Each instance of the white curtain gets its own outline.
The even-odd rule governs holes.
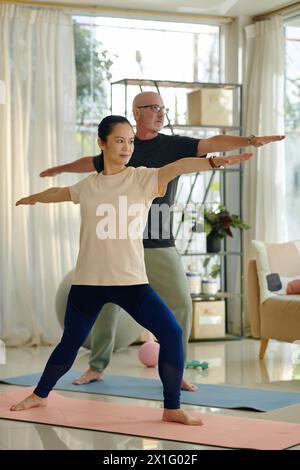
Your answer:
[[[0,298],[1,306],[0,337],[8,345],[38,345],[56,341],[60,331],[56,318],[54,301],[57,288],[64,275],[74,266],[78,237],[78,225],[79,213],[71,203],[14,207],[16,200],[23,196],[41,191],[51,186],[67,186],[73,179],[65,175],[55,179],[43,179],[38,176],[43,169],[75,159],[75,105],[76,101],[75,66],[72,21],[70,16],[55,10],[36,9],[2,4],[0,8],[0,79],[5,82],[6,104],[0,106],[0,212],[1,216],[0,233],[0,253],[1,257],[0,272]]]
[[[246,135],[284,135],[284,30],[281,16],[275,16],[268,20],[259,22],[245,27],[246,36],[245,51],[245,76],[244,87],[245,91],[244,102],[244,129]],[[278,242],[286,240],[285,211],[285,153],[284,142],[272,143],[258,149],[252,147],[251,151],[255,154],[253,159],[244,166],[244,189],[243,194],[244,218],[251,228],[244,232],[244,279],[247,280],[247,268],[249,259],[254,257],[254,253],[251,240],[255,239],[270,242]],[[244,315],[245,333],[249,332],[249,322],[246,301]],[[245,291],[247,299],[247,284],[245,283]]]
[[[275,16],[268,20],[259,22],[245,27],[246,35],[246,53],[245,108],[245,134],[266,135],[284,134],[284,32],[281,16]],[[246,261],[252,254],[251,240],[256,239],[273,242],[285,241],[286,233],[284,212],[285,206],[285,165],[284,142],[268,144],[256,151],[252,146],[251,151],[255,152],[255,158],[245,165],[244,182],[244,217],[251,227],[245,234],[245,247]]]

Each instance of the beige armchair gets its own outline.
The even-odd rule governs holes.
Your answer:
[[[269,339],[273,339],[288,342],[292,342],[296,340],[300,340],[300,295],[284,295],[271,297],[261,304],[256,264],[256,260],[250,260],[248,266],[247,301],[250,319],[251,330],[253,338],[261,338],[259,357],[263,360]]]

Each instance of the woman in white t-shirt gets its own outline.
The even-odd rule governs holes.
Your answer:
[[[41,378],[33,394],[10,409],[17,411],[46,405],[47,396],[60,378],[71,368],[79,349],[84,342],[104,304],[113,303],[121,306],[139,323],[154,334],[160,343],[159,364],[159,374],[163,385],[164,399],[163,420],[193,425],[202,425],[201,419],[192,417],[180,408],[180,389],[184,366],[181,328],[172,312],[149,285],[144,263],[143,246],[143,233],[147,220],[148,212],[153,199],[164,194],[168,182],[182,174],[208,170],[227,165],[233,165],[250,158],[250,153],[225,158],[221,157],[202,159],[194,157],[181,159],[162,168],[126,167],[133,152],[134,133],[132,127],[126,118],[119,116],[108,116],[100,122],[98,129],[98,143],[104,155],[104,171],[98,174],[94,173],[71,187],[59,188],[51,188],[43,192],[19,200],[15,205],[71,201],[76,204],[80,204],[81,215],[80,246],[73,283],[69,294],[65,317],[65,325],[62,339],[49,358]]]

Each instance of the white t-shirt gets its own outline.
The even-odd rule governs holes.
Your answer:
[[[160,195],[158,191],[158,168],[128,167],[121,172],[113,175],[106,175],[94,173],[78,183],[70,187],[71,200],[76,204],[80,203],[81,213],[80,246],[73,284],[80,285],[100,285],[104,286],[119,285],[131,285],[148,283],[144,260],[143,237],[143,232],[147,222],[148,213],[153,199]]]

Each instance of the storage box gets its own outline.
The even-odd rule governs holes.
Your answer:
[[[191,335],[190,339],[195,339],[216,338],[225,336],[225,301],[223,300],[217,301],[193,301],[193,321]]]
[[[217,88],[205,88],[188,93],[187,97],[188,119],[188,124],[196,126],[206,125],[213,126],[233,126],[233,93],[231,89]]]

